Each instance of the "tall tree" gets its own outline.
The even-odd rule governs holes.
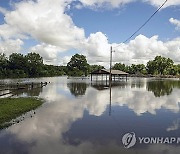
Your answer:
[[[43,67],[43,59],[39,54],[35,53],[29,53],[24,57],[26,57],[28,64],[28,69],[30,76],[36,77],[41,75],[41,74]]]
[[[89,72],[89,67],[90,67],[88,63],[87,62],[86,57],[84,55],[74,54],[76,55],[72,56],[71,60],[68,62],[67,67],[68,71],[68,75],[72,76],[76,76],[87,75]]]
[[[7,67],[8,63],[8,60],[5,54],[4,53],[0,53],[0,68],[3,69],[6,67]]]
[[[27,60],[26,59],[22,54],[18,53],[12,53],[9,57],[10,68],[13,69],[24,70],[22,69],[26,68]]]
[[[147,70],[149,74],[164,74],[162,75],[168,74],[168,70],[172,67],[174,63],[173,60],[169,59],[171,58],[167,58],[160,56],[156,56],[154,60],[153,61],[149,61],[147,64]]]

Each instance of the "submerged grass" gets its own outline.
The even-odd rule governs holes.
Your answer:
[[[1,129],[10,125],[12,125],[7,123],[11,121],[11,120],[16,118],[27,112],[35,109],[44,103],[43,102],[43,101],[39,99],[35,98],[0,98],[0,129]]]

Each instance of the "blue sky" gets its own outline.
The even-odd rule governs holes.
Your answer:
[[[114,0],[113,2],[109,0],[97,1],[99,0],[81,0],[74,2],[71,0],[42,0],[36,1],[10,0],[0,0],[0,52],[4,52],[8,55],[14,52],[20,52],[24,54],[28,52],[38,52],[44,59],[45,63],[55,64],[57,65],[66,64],[73,54],[78,53],[86,55],[89,62],[93,64],[101,64],[106,66],[109,56],[109,46],[119,46],[116,50],[114,62],[120,62],[128,64],[135,63],[144,63],[151,59],[156,55],[160,55],[172,58],[177,63],[179,63],[180,55],[180,1],[176,0],[168,1],[164,8],[154,16],[150,22],[128,42],[124,44],[122,43],[147,20],[164,0],[156,1],[152,0],[148,0],[148,2],[143,2],[143,0],[137,0],[130,2],[127,0]]]
[[[134,2],[116,9],[108,10],[101,10],[101,8],[96,11],[94,11],[91,9],[84,8],[80,10],[74,9],[73,9],[67,13],[71,14],[72,12],[72,16],[74,23],[80,27],[83,27],[86,31],[86,36],[88,36],[93,32],[101,31],[106,34],[109,38],[110,42],[122,42],[141,26],[147,19],[149,17],[155,12],[157,8],[153,6],[146,3],[138,2]],[[177,37],[180,33],[175,30],[173,25],[169,23],[169,19],[172,17],[177,19],[180,15],[180,8],[178,7],[171,7],[161,10],[141,31],[137,34],[143,34],[149,37],[153,36],[154,35],[159,35],[160,39],[167,40],[167,39],[171,39]]]

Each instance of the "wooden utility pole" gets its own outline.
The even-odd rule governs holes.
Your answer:
[[[109,81],[112,81],[112,53],[116,51],[113,51],[112,45],[110,48],[110,70]]]
[[[109,83],[111,83],[112,79],[112,74],[111,76],[112,70],[112,51],[113,53],[112,49],[112,45],[110,48],[110,72],[109,79]]]

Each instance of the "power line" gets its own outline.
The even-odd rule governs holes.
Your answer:
[[[131,36],[126,39],[123,43],[125,43],[129,40],[138,32],[151,20],[162,7],[166,4],[168,0],[166,0],[153,14],[146,20],[144,24],[139,27]],[[112,48],[116,48],[120,46],[119,44],[118,46]]]

